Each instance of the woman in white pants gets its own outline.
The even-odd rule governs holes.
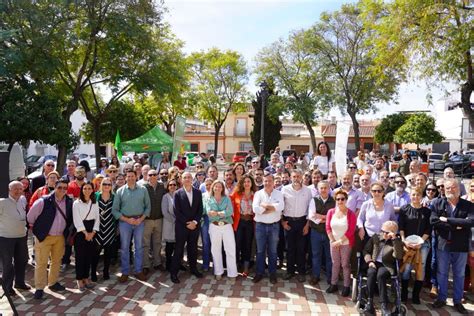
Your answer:
[[[209,196],[204,202],[204,210],[207,214],[209,218],[209,232],[211,243],[211,252],[213,257],[214,267],[214,273],[217,280],[221,280],[224,270],[222,256],[222,242],[224,245],[224,249],[226,254],[227,276],[234,279],[238,274],[236,260],[236,250],[234,233],[232,223],[233,225],[232,213],[233,215],[233,209],[231,201],[225,194],[224,182],[217,180],[212,184]]]

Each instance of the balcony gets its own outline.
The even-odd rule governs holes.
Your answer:
[[[250,134],[247,130],[247,129],[238,128],[234,127],[233,132],[233,136],[236,137],[249,137],[250,135]]]

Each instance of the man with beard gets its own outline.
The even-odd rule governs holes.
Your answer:
[[[234,173],[232,168],[229,169],[227,169],[224,173],[224,174],[225,194],[229,196],[233,191],[236,185]]]
[[[313,198],[314,197],[319,197],[318,184],[323,178],[322,172],[317,169],[315,171],[314,169],[311,175],[312,177],[312,184],[309,186],[307,187],[311,190]],[[331,192],[330,188],[329,189]]]
[[[430,221],[433,226],[438,232],[437,259],[438,259],[437,280],[439,288],[438,298],[433,305],[434,308],[440,308],[446,305],[446,301],[448,293],[448,285],[449,267],[452,266],[453,284],[453,298],[454,308],[461,314],[469,314],[462,304],[465,270],[471,238],[471,229],[474,225],[474,207],[472,203],[466,200],[460,198],[459,182],[455,179],[448,179],[444,181],[444,187],[446,195],[446,199],[438,199],[432,203],[431,208],[432,211]]]
[[[287,244],[287,273],[284,280],[290,280],[295,274],[295,263],[296,265],[298,274],[297,278],[299,282],[305,282],[305,237],[309,231],[309,224],[307,217],[309,204],[312,198],[310,189],[302,185],[302,171],[294,169],[291,174],[292,183],[284,186],[282,190],[284,201],[283,217],[281,221],[281,225],[285,231],[285,235]]]
[[[401,176],[395,179],[395,183],[396,187],[395,191],[389,193],[385,196],[385,200],[391,203],[394,207],[395,213],[398,220],[398,214],[399,212],[401,207],[407,204],[410,204],[411,199],[410,198],[410,194],[405,190],[407,183],[405,179]]]
[[[159,173],[159,180],[160,182],[165,184],[168,180],[168,170],[166,169],[161,169]]]
[[[385,162],[383,158],[381,157],[377,157],[375,160],[374,165],[374,169],[372,175],[372,182],[378,181],[379,177],[380,179],[380,174],[384,169],[384,164]]]
[[[290,173],[286,170],[282,172],[282,182],[283,186],[285,186],[291,183],[291,178]]]
[[[68,183],[67,195],[72,198],[74,199],[78,199],[80,195],[81,187],[84,184],[85,180],[86,172],[84,167],[80,166],[77,166],[75,172],[75,180]]]
[[[263,181],[264,172],[263,169],[260,168],[255,171],[254,176],[255,183],[258,189],[259,190],[263,189],[264,186]],[[283,180],[282,183],[284,186]]]

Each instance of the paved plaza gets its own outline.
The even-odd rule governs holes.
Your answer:
[[[74,268],[70,267],[63,275],[61,282],[68,290],[64,293],[53,293],[48,290],[45,291],[45,299],[38,301],[33,298],[33,290],[19,293],[14,301],[20,315],[62,315],[66,314],[95,315],[139,315],[143,314],[156,315],[183,315],[187,314],[208,315],[352,315],[357,314],[354,303],[348,298],[325,293],[328,284],[322,280],[317,286],[279,279],[278,284],[272,285],[267,278],[254,285],[250,279],[240,278],[234,281],[224,278],[217,282],[209,272],[203,279],[198,279],[186,272],[180,273],[181,284],[172,284],[167,273],[153,272],[146,283],[131,278],[127,284],[119,284],[115,275],[110,280],[98,282],[95,289],[80,293],[75,287],[75,277]],[[428,289],[423,289],[422,299],[423,304],[416,306],[408,305],[409,315],[453,315],[454,311],[451,306],[434,311],[425,302],[432,302],[427,293]],[[0,302],[0,313],[7,315],[12,313],[7,301],[4,297]],[[469,298],[465,307],[474,314],[474,306]],[[29,266],[27,272],[27,280],[33,280],[33,268]],[[118,267],[114,267],[116,275],[120,275]],[[280,270],[279,277],[285,272]],[[447,304],[453,304],[450,299]]]

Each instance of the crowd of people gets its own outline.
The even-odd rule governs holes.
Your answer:
[[[211,270],[217,280],[251,276],[254,283],[260,282],[267,274],[272,285],[278,282],[277,270],[287,265],[283,280],[295,279],[303,284],[308,273],[310,285],[317,285],[324,274],[328,284],[327,293],[339,293],[344,297],[350,296],[351,275],[356,276],[358,266],[365,266],[367,274],[368,300],[364,312],[375,314],[374,294],[379,291],[382,314],[389,315],[387,283],[391,276],[401,274],[401,301],[408,302],[410,279],[415,271],[410,303],[420,304],[420,293],[424,284],[430,284],[434,309],[447,305],[449,268],[452,267],[454,308],[460,313],[467,314],[463,304],[464,289],[474,290],[474,251],[472,247],[474,219],[474,180],[467,191],[449,167],[436,182],[429,182],[416,160],[401,166],[399,172],[389,171],[386,159],[380,154],[368,159],[363,152],[347,164],[344,174],[336,174],[335,163],[328,144],[322,141],[317,147],[317,154],[313,160],[304,164],[305,157],[289,157],[285,162],[277,149],[263,167],[261,157],[250,158],[249,163],[236,163],[229,166],[220,177],[217,167],[209,161],[196,162],[194,177],[181,157],[171,167],[168,160],[153,168],[144,161],[134,160],[131,165],[121,166],[117,159],[102,164],[99,174],[91,176],[85,167],[68,160],[66,174],[61,178],[52,161],[45,161],[42,175],[32,180],[21,178],[9,184],[9,198],[0,199],[0,242],[3,271],[3,289],[13,296],[16,290],[30,290],[25,280],[25,271],[30,256],[35,268],[34,273],[35,299],[43,298],[46,286],[52,291],[64,291],[65,287],[59,281],[61,271],[67,270],[74,252],[77,287],[80,291],[93,288],[100,279],[110,279],[110,266],[119,260],[121,273],[117,281],[124,283],[132,276],[144,282],[152,272],[169,273],[172,283],[180,283],[179,271],[187,270],[198,279]],[[28,254],[27,237],[33,235],[34,252]],[[103,251],[103,270],[99,275],[97,269]],[[186,248],[188,268],[182,262]],[[200,253],[203,265],[197,267]],[[199,239],[203,251],[198,252]],[[401,264],[398,272],[396,262]]]

